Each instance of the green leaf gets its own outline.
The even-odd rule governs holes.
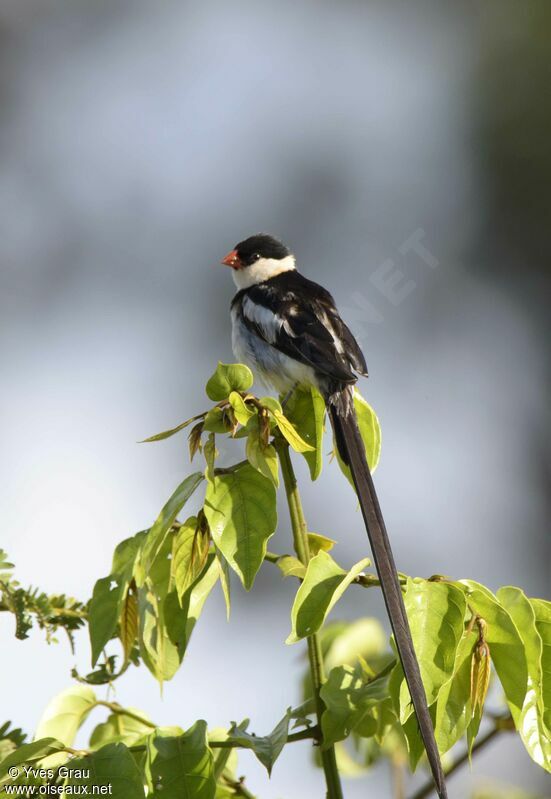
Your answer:
[[[129,587],[123,603],[119,624],[119,633],[124,653],[125,663],[128,662],[136,640],[138,631],[138,603],[135,589],[135,585]]]
[[[164,506],[149,532],[142,551],[142,561],[145,571],[148,572],[150,566],[161,548],[165,538],[180,511],[204,478],[203,473],[197,472],[187,477],[176,489]]]
[[[336,542],[335,540],[313,532],[308,532],[308,536],[309,550],[311,555],[315,555],[320,551],[324,551],[328,552],[332,550]]]
[[[366,452],[366,457],[372,474],[377,467],[379,461],[381,449],[381,430],[378,418],[374,410],[361,395],[356,388],[354,391],[354,404],[356,412],[358,424]],[[353,483],[349,467],[344,464],[339,455],[336,446],[335,451],[340,468],[352,485]]]
[[[226,560],[222,554],[218,549],[215,549],[216,560],[218,564],[219,576],[225,602],[227,619],[229,620],[231,611],[231,587],[229,566]]]
[[[314,447],[304,441],[293,425],[282,412],[275,410],[272,413],[274,419],[280,432],[294,450],[299,453],[314,452]]]
[[[469,758],[471,756],[474,742],[478,734],[483,715],[484,706],[490,682],[491,668],[490,650],[485,640],[480,639],[475,646],[471,662],[471,686],[470,703],[472,711],[472,718],[467,729],[467,741]]]
[[[533,602],[539,600],[529,600],[520,588],[510,586],[499,589],[496,595],[499,602],[509,613],[523,641],[527,661],[528,675],[528,688],[520,717],[517,723],[517,729],[529,754],[537,764],[551,772],[551,736],[544,720],[546,704],[542,691],[543,642],[539,629],[549,636],[551,627],[538,627]]]
[[[294,576],[302,580],[306,573],[306,567],[296,556],[284,555],[278,558],[277,563],[278,568],[280,569],[284,577]]]
[[[285,410],[286,417],[292,423],[302,439],[311,446],[312,450],[302,452],[308,464],[312,481],[316,480],[321,473],[323,460],[323,440],[325,412],[325,401],[319,392],[313,388],[308,389],[296,389],[288,400]]]
[[[200,414],[187,420],[173,428],[159,433],[149,437],[139,442],[140,443],[148,443],[166,439],[176,434],[197,420],[203,418],[204,414]]]
[[[354,390],[354,402],[360,431],[366,450],[366,455],[371,472],[374,472],[377,467],[379,461],[381,449],[381,430],[378,418],[374,410],[362,396],[356,387]]]
[[[253,375],[250,369],[246,366],[242,364],[224,364],[219,362],[216,371],[209,379],[206,385],[206,393],[210,400],[217,402],[227,399],[233,391],[240,392],[247,392],[253,383]]]
[[[146,723],[149,719],[142,711],[131,707],[128,710],[143,718],[143,723],[134,717],[121,713],[111,713],[106,720],[95,727],[90,738],[90,748],[94,749],[98,749],[109,743],[116,743],[120,742],[130,746],[142,741],[144,737],[150,734],[153,725]]]
[[[265,736],[259,736],[248,733],[243,729],[234,725],[230,730],[228,736],[228,741],[242,748],[251,749],[270,775],[274,765],[285,745],[287,741],[291,716],[291,709],[289,708],[284,716],[269,735]]]
[[[208,597],[219,578],[219,568],[214,555],[210,554],[208,559],[206,570],[193,586],[186,592],[181,608],[175,590],[168,595],[164,604],[164,615],[167,633],[171,642],[177,646],[180,659],[182,659],[188,646],[191,635]]]
[[[534,611],[535,617],[536,628],[542,642],[541,667],[541,693],[542,705],[544,709],[543,718],[545,724],[548,730],[551,730],[551,603],[541,599],[531,599],[530,603]]]
[[[81,758],[76,758],[70,762],[70,774],[64,783],[66,789],[65,793],[70,793],[67,786],[87,786],[92,793],[95,786],[105,786],[105,794],[120,799],[144,799],[143,778],[131,753],[123,743],[111,743]]]
[[[216,727],[208,730],[208,739],[209,745],[213,751],[214,771],[214,777],[217,782],[224,773],[224,778],[229,777],[234,777],[238,764],[238,756],[236,748],[214,747],[213,742],[218,742],[228,740],[228,729]],[[238,725],[239,730],[245,729],[248,724],[248,719]],[[217,785],[216,799],[219,799],[219,791],[220,785]],[[228,788],[232,792],[234,789]],[[230,796],[235,795],[231,792]]]
[[[444,684],[439,693],[436,707],[435,734],[439,750],[443,753],[449,751],[452,747],[464,734],[471,720],[472,713],[470,700],[471,684],[471,664],[473,652],[477,639],[477,635],[474,631],[464,634],[457,648],[452,677]]]
[[[177,531],[173,539],[172,562],[172,576],[180,601],[185,593],[198,578],[204,569],[208,555],[209,541],[200,528],[198,517],[190,516]]]
[[[530,756],[534,761],[548,772],[551,772],[551,734],[544,722],[538,700],[538,694],[531,686],[530,682],[520,718],[516,726],[526,748]]]
[[[281,413],[283,412],[282,406],[278,399],[270,396],[266,396],[259,399],[259,401],[262,406],[270,411],[275,412],[277,411]]]
[[[88,610],[89,632],[92,650],[92,667],[95,665],[102,651],[110,639],[114,637],[123,608],[123,604],[132,578],[137,560],[148,531],[142,531],[118,544],[115,550],[112,563],[112,573],[108,576],[97,581],[94,587],[93,594]]]
[[[285,643],[292,644],[305,637],[313,634],[322,626],[325,619],[345,590],[370,562],[367,557],[353,566],[349,572],[344,571],[331,557],[328,553],[321,551],[309,561],[305,577],[297,592],[291,613],[292,631]]]
[[[10,768],[26,763],[31,763],[49,756],[60,752],[64,750],[66,744],[51,737],[46,737],[20,746],[13,752],[0,762],[0,781],[7,775]]]
[[[159,599],[148,582],[138,591],[139,619],[139,634],[140,652],[143,662],[160,684],[171,679],[178,669],[183,657],[183,652],[167,633],[166,626],[165,610],[169,594],[163,599]],[[173,594],[179,609],[178,599],[175,590]]]
[[[326,708],[322,717],[323,746],[326,748],[347,737],[353,731],[363,737],[369,737],[376,734],[379,726],[377,718],[373,711],[388,697],[388,677],[383,677],[373,680],[368,680],[360,663],[355,666],[339,666],[332,669],[326,682],[321,689],[321,697]]]
[[[124,574],[125,580],[130,580],[133,573],[136,562],[148,534],[148,530],[144,530],[120,542],[115,549],[112,562],[111,571],[112,575]]]
[[[171,576],[172,568],[172,555],[174,538],[176,533],[175,528],[171,528],[167,534],[159,551],[150,566],[148,576],[146,581],[159,600],[163,600],[173,588]]]
[[[205,475],[206,479],[213,483],[214,477],[215,461],[219,454],[215,444],[215,434],[211,432],[208,437],[203,447],[203,452],[206,463],[206,468]]]
[[[130,582],[121,575],[110,575],[97,581],[94,587],[88,610],[89,618],[89,629],[92,651],[92,666],[95,666],[102,651],[110,639],[114,637],[119,619],[122,612],[124,599]]]
[[[248,436],[246,446],[246,456],[252,466],[277,487],[279,486],[279,463],[277,453],[273,445],[269,444],[266,446],[263,445],[258,429],[252,429]]]
[[[409,766],[411,771],[415,772],[418,765],[421,759],[425,754],[425,747],[421,737],[418,723],[416,715],[413,712],[401,727],[406,740],[409,759]],[[432,704],[428,709],[434,726],[434,716],[436,704]]]
[[[170,587],[169,571],[171,561],[163,557],[165,548],[170,550],[171,543],[168,539],[153,565],[150,577],[139,591],[140,635],[140,652],[146,666],[161,684],[174,676],[184,656],[191,634],[206,598],[219,576],[212,555],[208,556],[206,567],[198,578],[179,599],[176,589]]]
[[[150,796],[165,799],[214,799],[216,787],[213,771],[213,757],[207,743],[207,726],[205,721],[197,721],[191,728],[181,735],[174,735],[174,731],[159,729],[150,736],[147,746],[147,768],[151,790]]]
[[[12,576],[12,572],[14,568],[14,564],[8,561],[8,557],[6,552],[0,548],[0,581],[9,581]]]
[[[222,434],[226,433],[229,429],[229,425],[227,422],[225,414],[222,408],[219,407],[211,408],[206,415],[204,420],[203,429],[206,431]]]
[[[485,639],[490,649],[491,658],[499,678],[515,723],[518,723],[526,695],[528,675],[526,657],[522,640],[512,619],[508,612],[488,589],[472,580],[462,580],[455,584],[467,589],[467,600],[470,608],[486,622]]]
[[[237,573],[246,589],[250,589],[265,556],[268,539],[274,534],[277,524],[276,497],[274,485],[248,464],[233,472],[215,477],[214,483],[207,486],[204,509],[215,545],[222,553],[233,570]]]
[[[47,706],[41,718],[35,733],[35,739],[48,738],[54,738],[67,746],[72,746],[78,731],[97,702],[95,694],[91,688],[81,685],[73,685],[52,699]]]
[[[257,410],[248,405],[240,394],[236,391],[232,391],[229,396],[229,402],[234,411],[235,417],[241,425],[246,426],[250,420],[252,418],[257,414]]]
[[[466,603],[464,592],[460,588],[448,583],[408,578],[404,601],[423,682],[429,706],[435,701],[441,688],[453,674],[457,648],[463,634]],[[402,725],[414,711],[405,679],[400,688],[400,720]]]

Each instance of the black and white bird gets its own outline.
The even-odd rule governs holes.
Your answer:
[[[272,236],[259,233],[239,243],[221,261],[232,269],[233,278],[238,290],[231,305],[233,350],[237,359],[250,366],[259,378],[285,395],[298,386],[313,386],[323,395],[334,432],[336,445],[343,461],[349,465],[361,508],[393,633],[436,787],[440,799],[447,799],[445,781],[400,587],[397,571],[357,422],[353,399],[353,387],[359,376],[367,376],[367,368],[364,356],[352,333],[341,318],[330,292],[297,272],[295,258],[288,248]]]

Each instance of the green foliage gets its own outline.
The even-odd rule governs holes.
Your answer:
[[[149,796],[167,799],[179,799],[183,796],[188,796],[194,799],[213,799],[216,789],[213,768],[213,757],[207,742],[207,726],[205,721],[198,721],[186,732],[180,733],[174,729],[158,729],[150,735],[147,742],[146,774],[148,779]]]
[[[523,706],[527,688],[527,655],[520,635],[511,617],[507,611],[487,588],[471,580],[463,580],[456,585],[465,586],[469,606],[474,614],[482,619],[485,625],[484,639],[488,646],[493,664],[503,688],[513,719],[518,722]]]
[[[173,493],[162,509],[160,513],[147,535],[141,554],[144,571],[149,571],[163,544],[165,539],[177,516],[203,479],[203,475],[198,472],[186,477]]]
[[[370,738],[380,731],[380,709],[383,702],[388,699],[388,676],[374,677],[369,674],[362,663],[358,662],[355,667],[349,666],[338,666],[331,670],[327,681],[322,688],[321,695],[326,708],[322,718],[323,745],[327,747],[346,738],[354,731],[361,737]]]
[[[290,398],[286,406],[285,411],[287,417],[301,435],[302,439],[308,443],[313,449],[302,452],[309,466],[312,480],[316,480],[321,473],[323,461],[323,441],[325,412],[325,403],[323,397],[314,388],[309,389],[297,389]]]
[[[238,576],[247,590],[252,587],[256,575],[264,559],[269,538],[274,534],[277,523],[276,500],[275,489],[272,483],[251,466],[247,464],[229,473],[218,476],[213,483],[208,485],[206,492],[204,511],[209,523],[214,543]]]
[[[118,799],[141,799],[145,796],[142,775],[131,753],[123,743],[111,743],[95,751],[91,752],[84,757],[72,759],[70,767],[72,773],[64,779],[63,784],[66,793],[69,793],[69,786],[88,786],[92,785],[101,787],[105,786],[106,795],[112,796]]]
[[[96,725],[90,737],[89,745],[91,749],[98,749],[110,743],[123,743],[128,746],[137,745],[144,742],[147,736],[155,726],[140,710],[129,708],[124,712],[118,711],[111,713],[105,721]]]
[[[214,373],[209,379],[206,385],[206,393],[209,399],[216,402],[225,400],[234,392],[245,392],[249,390],[253,383],[254,379],[252,373],[248,367],[241,364],[224,364],[219,362],[218,366]]]
[[[176,532],[173,540],[172,563],[172,574],[180,602],[185,595],[186,591],[192,586],[203,571],[208,557],[209,545],[208,528],[206,529],[197,516],[192,516],[186,520]]]
[[[13,751],[24,744],[26,740],[26,734],[19,728],[12,728],[10,720],[1,725],[0,728],[0,762],[8,756]]]
[[[86,614],[84,605],[76,600],[63,594],[59,595],[48,595],[32,587],[25,590],[13,576],[14,565],[8,561],[6,553],[0,549],[0,610],[5,610],[13,613],[15,620],[15,637],[21,640],[26,639],[34,623],[41,629],[45,631],[48,643],[56,641],[55,634],[60,629],[66,633],[73,648],[73,633],[85,623]]]
[[[354,391],[354,402],[359,428],[365,447],[367,461],[372,472],[376,469],[380,458],[381,448],[381,430],[378,418],[374,410],[361,395],[356,388]],[[340,467],[352,486],[353,484],[349,467],[345,465],[339,455],[335,446],[335,453]]]
[[[276,761],[287,742],[292,711],[290,707],[281,720],[276,726],[272,732],[265,736],[259,736],[246,732],[247,721],[239,725],[233,725],[229,732],[226,741],[242,748],[251,749],[270,775]]]
[[[309,562],[304,579],[298,590],[291,613],[292,631],[286,642],[290,644],[315,633],[319,630],[328,614],[347,588],[362,571],[369,565],[370,561],[366,558],[357,563],[347,572],[340,567],[327,552],[321,550]]]
[[[536,763],[551,772],[551,737],[548,718],[551,696],[543,694],[549,688],[545,683],[545,676],[551,671],[551,604],[540,600],[529,600],[520,589],[509,586],[500,589],[497,593],[497,598],[511,616],[522,639],[527,659],[528,673],[528,686],[522,710],[517,724],[517,728],[529,753]]]
[[[24,639],[34,623],[45,630],[49,643],[60,628],[69,635],[87,623],[93,672],[83,677],[73,670],[76,682],[49,703],[37,727],[35,740],[28,744],[22,731],[5,724],[0,728],[0,789],[10,781],[18,785],[111,786],[111,796],[210,799],[251,796],[237,773],[237,750],[250,749],[270,774],[284,746],[309,738],[325,768],[327,751],[334,747],[340,771],[359,776],[383,757],[415,769],[424,752],[403,673],[380,622],[371,618],[326,623],[327,617],[345,591],[353,591],[363,603],[366,589],[379,585],[376,575],[363,573],[370,563],[367,556],[346,571],[333,555],[336,540],[307,530],[293,487],[287,497],[294,526],[300,526],[302,547],[295,542],[295,554],[276,554],[266,549],[277,528],[276,496],[281,468],[288,492],[295,479],[279,455],[289,446],[306,459],[313,481],[322,469],[325,410],[323,398],[313,390],[297,389],[283,408],[279,399],[253,396],[251,370],[239,364],[219,364],[206,387],[214,406],[147,441],[161,441],[190,427],[189,455],[204,458],[204,465],[179,483],[150,528],[122,541],[115,550],[109,574],[96,581],[89,603],[20,587],[5,553],[0,550],[0,609],[14,615],[17,637]],[[495,594],[473,580],[403,578],[404,598],[439,749],[444,755],[461,740],[469,751],[475,746],[479,729],[493,723],[497,732],[516,729],[533,761],[551,772],[551,602],[528,598],[518,587],[504,587]],[[303,704],[287,711],[268,736],[249,732],[248,721],[209,731],[206,722],[198,721],[188,729],[159,727],[141,711],[97,698],[92,686],[114,683],[130,668],[143,663],[159,683],[172,679],[179,669],[208,596],[219,581],[230,613],[230,573],[235,572],[246,590],[251,590],[263,563],[275,564],[282,576],[299,582],[292,606],[290,644],[309,637],[312,651],[321,652],[327,677],[321,688],[322,711],[316,715],[315,665],[303,682]],[[381,436],[376,414],[357,391],[355,405],[368,460],[374,469],[380,456]],[[227,436],[243,446],[245,460],[225,466],[215,437]],[[485,708],[490,680],[499,680],[503,694],[503,713],[488,715]],[[83,751],[72,748],[90,713],[100,714]],[[51,770],[47,774],[10,776],[9,768],[28,764]],[[187,503],[194,505],[182,522],[178,517]],[[62,769],[69,764],[74,772],[69,776]]]
[[[457,647],[463,634],[466,605],[465,595],[461,590],[447,583],[408,579],[404,600],[429,706],[435,701],[444,683],[452,677]],[[398,700],[396,706],[401,722],[405,723],[413,711],[411,700],[405,680],[402,680]]]
[[[280,432],[294,450],[300,453],[313,452],[315,449],[302,438],[294,426],[281,411],[275,410],[273,414],[275,421]]]
[[[95,666],[104,647],[115,636],[119,619],[123,610],[124,602],[134,574],[135,565],[147,534],[142,531],[131,538],[125,539],[118,545],[113,556],[112,571],[108,576],[97,581],[94,587],[92,598],[88,606],[89,624],[89,631],[92,649],[92,666]]]
[[[54,738],[67,746],[72,746],[78,731],[97,702],[94,691],[90,687],[79,685],[74,685],[54,698],[47,706],[37,727],[35,735],[36,739],[47,738]]]
[[[279,486],[279,474],[278,457],[275,448],[272,444],[264,444],[259,431],[257,428],[251,430],[248,436],[246,447],[246,455],[249,463],[265,477],[271,481],[277,489]]]
[[[0,781],[4,779],[8,773],[10,768],[26,764],[34,763],[63,750],[64,744],[52,738],[44,738],[27,744],[23,744],[0,762]]]

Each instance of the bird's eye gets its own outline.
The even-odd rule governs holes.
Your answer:
[[[258,261],[260,258],[261,257],[259,253],[254,253],[252,256],[253,261]]]

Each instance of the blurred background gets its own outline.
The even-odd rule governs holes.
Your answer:
[[[366,352],[371,378],[361,389],[380,414],[384,445],[376,481],[400,570],[424,576],[437,572],[479,580],[492,588],[516,583],[533,596],[549,594],[549,375],[546,362],[551,214],[550,3],[543,1],[434,2],[244,3],[122,0],[3,0],[0,6],[0,391],[2,547],[7,550],[22,582],[88,599],[95,579],[107,573],[117,541],[148,525],[189,468],[185,437],[150,446],[135,443],[207,407],[202,387],[219,360],[232,360],[228,307],[233,291],[231,275],[217,263],[236,242],[257,230],[275,233],[291,246],[304,273],[331,289]],[[133,670],[118,686],[118,701],[140,706],[159,723],[188,725],[201,716],[213,727],[250,715],[254,731],[265,734],[298,697],[303,649],[284,646],[293,587],[266,566],[249,597],[235,584],[233,617],[227,625],[219,591],[211,597],[182,668],[161,696],[146,669]],[[64,642],[48,649],[39,632],[26,642],[14,642],[11,618],[2,619],[2,714],[32,732],[49,697],[66,687],[74,660]],[[366,554],[366,540],[352,494],[334,463],[313,486],[299,463],[310,528],[338,539],[337,560],[348,566]],[[487,750],[450,782],[450,797],[462,799],[488,780],[509,783],[541,795],[545,777],[512,736]],[[323,776],[308,762],[308,743],[287,747],[270,780],[248,753],[239,759],[249,787],[263,799],[322,797]],[[335,619],[382,613],[374,592],[350,592],[332,614]],[[369,780],[346,781],[346,798],[388,795],[389,775],[382,765]],[[283,508],[273,550],[290,550],[289,524]],[[85,639],[76,662],[84,672],[90,666]]]

